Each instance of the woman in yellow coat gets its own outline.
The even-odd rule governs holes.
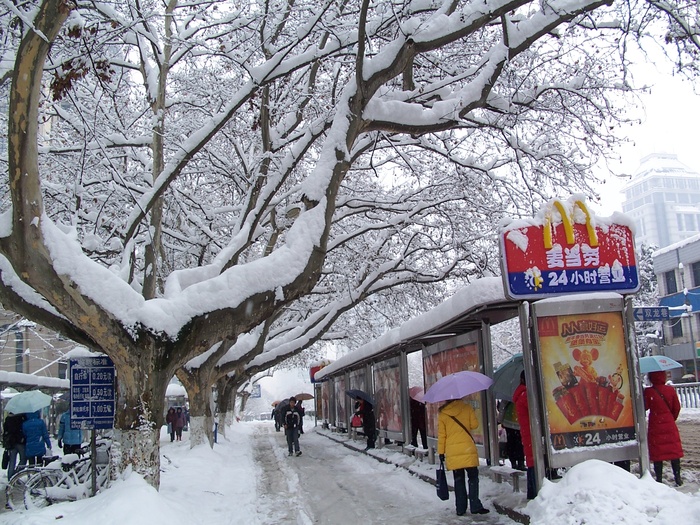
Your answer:
[[[478,427],[478,421],[472,407],[460,399],[449,401],[440,408],[438,418],[438,453],[441,461],[444,461],[447,469],[453,471],[456,506],[456,512],[459,516],[466,514],[468,497],[471,514],[485,514],[489,512],[483,505],[479,498],[479,485],[478,472],[479,458],[475,443],[470,432]],[[468,478],[469,491],[468,495],[465,480],[465,471]]]

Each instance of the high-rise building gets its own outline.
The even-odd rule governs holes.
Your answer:
[[[675,154],[655,153],[645,156],[631,179],[623,188],[624,198],[622,206],[623,212],[635,221],[636,245],[645,244],[662,248],[686,239],[700,232],[700,174],[682,163]]]

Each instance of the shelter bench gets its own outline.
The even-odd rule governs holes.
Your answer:
[[[501,483],[504,481],[509,481],[513,487],[513,492],[520,492],[520,479],[525,476],[526,472],[508,467],[504,466],[490,466],[489,470],[492,477],[496,483]]]

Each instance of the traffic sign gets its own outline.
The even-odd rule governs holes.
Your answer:
[[[79,429],[106,429],[113,428],[115,409],[115,366],[109,357],[83,357],[70,360],[70,414],[71,428]]]
[[[668,320],[670,317],[670,313],[668,307],[641,307],[633,309],[633,314],[635,321],[641,322],[648,321],[659,321]]]

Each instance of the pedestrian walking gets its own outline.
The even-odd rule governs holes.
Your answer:
[[[440,460],[445,463],[446,469],[453,471],[456,512],[458,516],[466,514],[468,501],[471,514],[486,514],[490,511],[484,507],[479,497],[479,481],[478,472],[479,458],[475,442],[470,431],[478,428],[478,420],[472,407],[460,399],[449,401],[439,409],[438,418],[438,452]],[[468,492],[466,481],[468,477]]]
[[[170,407],[166,414],[166,418],[167,430],[170,436],[170,440],[172,443],[175,439],[175,433],[174,426],[176,415],[174,407]]]
[[[299,430],[301,423],[301,416],[296,404],[296,398],[292,396],[289,400],[288,406],[284,414],[284,425],[287,441],[289,456],[295,455],[299,457],[302,453],[299,447]]]
[[[26,414],[8,414],[4,421],[2,440],[3,447],[8,453],[8,461],[7,472],[8,480],[12,477],[16,469],[17,465],[21,466],[26,464],[25,445],[26,440],[21,426],[26,419]]]
[[[676,485],[681,487],[682,483],[680,468],[680,459],[684,456],[679,432],[676,423],[681,408],[678,396],[674,388],[665,384],[666,380],[666,371],[655,371],[648,374],[651,386],[644,389],[644,401],[645,409],[649,411],[649,418],[647,430],[648,436],[648,443],[650,460],[653,464],[656,480],[662,483],[663,461],[670,461]]]
[[[535,476],[534,459],[531,434],[529,421],[529,409],[525,376],[524,370],[520,376],[520,382],[513,395],[513,400],[520,428],[520,434],[525,458],[527,485],[527,499],[534,499],[537,495],[537,485]]]
[[[47,450],[51,450],[51,443],[46,425],[43,419],[41,419],[39,411],[26,414],[27,419],[22,423],[22,430],[26,438],[25,451],[27,461],[30,465],[43,464],[43,458],[46,454]]]
[[[63,412],[60,418],[58,433],[57,432],[58,447],[63,449],[63,454],[78,453],[82,444],[82,430],[78,429],[72,429],[70,423],[70,412],[68,411]]]
[[[186,415],[182,408],[183,407],[177,407],[175,411],[175,415],[173,424],[173,428],[175,435],[176,441],[181,441],[183,429],[187,426],[187,422]]]

